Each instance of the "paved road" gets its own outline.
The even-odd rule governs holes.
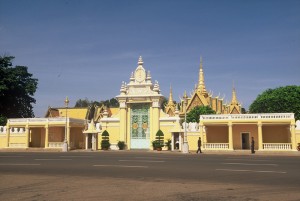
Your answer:
[[[109,151],[107,152],[78,152],[58,153],[38,152],[32,153],[0,152],[0,200],[158,200],[280,200],[300,200],[300,157],[294,156],[238,155],[222,155],[204,154],[200,155],[190,154],[149,152],[131,151]]]

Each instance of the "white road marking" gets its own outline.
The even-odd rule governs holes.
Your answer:
[[[36,166],[41,164],[0,164],[0,166]]]
[[[152,163],[150,162],[155,163],[162,163],[166,161],[161,161],[147,160],[117,160],[120,162],[145,162]]]
[[[254,159],[249,159],[251,158],[247,159],[243,158],[244,159],[238,158],[228,158],[223,160],[235,160],[248,161],[266,161],[270,162],[273,160],[262,160],[258,159],[260,160]]]
[[[238,165],[253,166],[278,166],[278,164],[260,164],[246,163],[223,163],[221,164],[230,165]]]
[[[166,158],[156,157],[135,157],[133,158],[140,159],[170,159],[168,158],[164,157]]]
[[[73,160],[71,159],[36,159],[34,160],[43,161],[58,161],[56,160],[60,161],[64,161]]]
[[[0,156],[1,159],[2,157],[5,158],[14,158],[25,157],[23,156]]]
[[[93,158],[93,156],[61,156],[59,157],[66,158]]]
[[[92,166],[99,167],[115,167],[130,168],[148,168],[148,166],[132,166],[118,165],[94,165]]]
[[[249,170],[243,170],[229,169],[216,169],[216,171],[225,171],[240,172],[249,172],[264,173],[276,173],[281,174],[285,174],[288,172],[280,171],[263,171]]]

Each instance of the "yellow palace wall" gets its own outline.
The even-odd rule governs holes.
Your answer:
[[[199,132],[187,132],[187,139],[189,147],[189,151],[190,150],[194,151],[198,149],[198,142],[199,136],[200,138]]]
[[[258,140],[258,130],[257,125],[244,124],[242,125],[233,125],[233,148],[236,149],[242,149],[242,133],[249,133],[249,138],[254,137],[254,141],[257,142]],[[258,147],[258,145],[256,142],[255,144],[255,149],[259,148]]]
[[[112,146],[116,146],[116,144],[120,141],[120,136],[122,132],[120,129],[120,121],[111,121],[108,119],[103,119],[102,121],[101,119],[102,131],[102,132],[106,130],[109,134],[109,140]],[[98,149],[101,149],[102,133],[98,133]]]
[[[168,142],[167,141],[172,139],[172,135],[171,130],[174,126],[176,122],[176,118],[172,117],[169,117],[165,112],[164,114],[163,110],[160,110],[160,116],[159,125],[160,129],[164,134],[164,142]],[[156,130],[154,136],[153,140],[155,140],[155,136],[157,131]],[[167,150],[167,147],[162,148],[166,150]],[[152,147],[152,144],[151,145]]]
[[[0,137],[0,148],[5,148],[6,146],[6,135],[5,134],[1,134]]]

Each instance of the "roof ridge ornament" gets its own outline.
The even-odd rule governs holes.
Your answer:
[[[143,61],[142,56],[140,56],[138,61],[138,65],[143,65]]]

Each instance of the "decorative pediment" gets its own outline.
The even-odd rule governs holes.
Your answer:
[[[131,73],[131,75],[129,83],[127,85],[124,81],[122,83],[120,91],[120,95],[117,96],[117,99],[122,102],[126,101],[125,105],[127,101],[128,103],[132,101],[145,102],[149,102],[148,98],[149,99],[152,100],[153,96],[159,99],[159,103],[163,96],[160,93],[160,88],[157,80],[155,83],[152,83],[151,78],[150,71],[147,72],[143,66],[144,61],[143,63],[142,57],[139,57],[138,64],[138,66],[135,71]],[[142,101],[139,100],[139,98],[142,98]],[[123,105],[121,106],[124,106],[124,102]]]
[[[190,100],[187,106],[187,110],[188,112],[194,108],[194,107],[199,106],[204,106],[208,105],[208,104],[204,96],[196,92],[196,94],[195,92],[191,100],[191,102]]]
[[[230,114],[240,114],[239,110],[235,107],[237,106],[235,106],[231,109]]]

